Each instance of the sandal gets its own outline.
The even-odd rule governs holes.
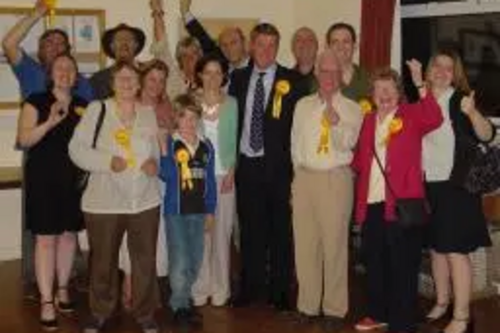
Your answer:
[[[460,330],[459,333],[474,333],[474,323],[472,319],[467,317],[468,318],[456,318],[454,317],[448,325],[447,328],[454,322],[463,323],[465,324],[464,328],[461,332]],[[445,333],[446,331],[446,329],[440,332],[441,333]]]
[[[55,316],[55,308],[54,301],[53,300],[49,301],[44,301],[40,302],[41,308],[40,320],[39,320],[43,330],[49,332],[57,330],[59,328],[57,319]],[[54,314],[54,318],[50,319],[43,318],[42,314],[45,306],[50,306],[53,308]]]
[[[451,317],[452,313],[451,308],[449,303],[436,303],[429,313],[426,316],[426,321],[430,323],[441,319],[447,317]]]
[[[69,299],[69,292],[67,287],[59,287],[58,290],[58,296],[56,300],[56,304],[59,311],[63,313],[71,313],[75,311],[75,307],[74,302],[68,300],[66,301],[61,301],[61,297],[59,297],[59,293],[64,291],[67,295],[66,299]]]

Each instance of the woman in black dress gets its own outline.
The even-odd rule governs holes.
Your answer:
[[[73,262],[76,244],[76,233],[84,227],[80,207],[80,191],[78,186],[82,173],[71,161],[68,154],[68,144],[82,112],[86,106],[86,102],[74,95],[72,91],[75,84],[78,70],[76,62],[70,55],[61,55],[55,59],[50,70],[50,85],[46,92],[29,96],[23,104],[19,120],[17,139],[19,144],[27,150],[27,159],[24,167],[26,199],[26,215],[27,227],[35,237],[35,271],[41,299],[40,321],[44,329],[53,330],[57,328],[56,311],[54,302],[53,285],[57,281],[56,301],[59,311],[73,311],[67,288]]]
[[[474,92],[470,91],[461,61],[457,55],[449,51],[441,51],[431,58],[427,74],[427,83],[440,105],[444,120],[443,124],[424,138],[424,166],[427,183],[427,192],[432,212],[429,228],[429,243],[431,251],[432,269],[436,290],[437,299],[434,308],[426,315],[429,321],[437,320],[445,314],[453,297],[453,318],[445,328],[444,333],[458,333],[471,332],[473,327],[470,317],[469,306],[472,282],[472,266],[469,254],[478,248],[490,245],[486,222],[482,211],[481,196],[470,193],[462,186],[464,178],[471,165],[474,154],[473,147],[480,142],[487,143],[494,139],[495,132],[492,125],[475,107]]]

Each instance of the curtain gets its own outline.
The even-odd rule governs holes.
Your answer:
[[[362,0],[360,55],[360,63],[363,68],[369,72],[378,67],[390,65],[392,33],[396,0]]]

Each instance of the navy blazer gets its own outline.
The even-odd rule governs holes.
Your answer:
[[[264,144],[266,171],[270,177],[278,177],[290,182],[293,172],[293,168],[291,160],[290,141],[290,136],[296,102],[308,93],[308,87],[303,77],[296,72],[279,65],[278,65],[265,111],[264,124]],[[235,97],[238,102],[239,119],[238,128],[238,146],[241,139],[245,117],[247,96],[251,76],[254,66],[250,65],[241,69],[235,69],[232,74],[229,89],[229,94]],[[278,119],[273,116],[273,102],[276,89],[276,83],[282,80],[288,81],[290,87],[289,92],[283,96],[281,113]]]

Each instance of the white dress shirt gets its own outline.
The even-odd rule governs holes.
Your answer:
[[[318,154],[318,149],[321,133],[321,124],[327,104],[320,98],[319,94],[315,94],[307,96],[298,101],[295,110],[291,136],[291,142],[292,160],[295,168],[303,167],[308,169],[319,170],[328,170],[337,167],[350,165],[353,155],[353,149],[356,145],[362,121],[362,113],[359,105],[346,97],[339,93],[333,99],[332,104],[340,119],[338,124],[331,126],[330,131],[330,150],[326,153]]]

